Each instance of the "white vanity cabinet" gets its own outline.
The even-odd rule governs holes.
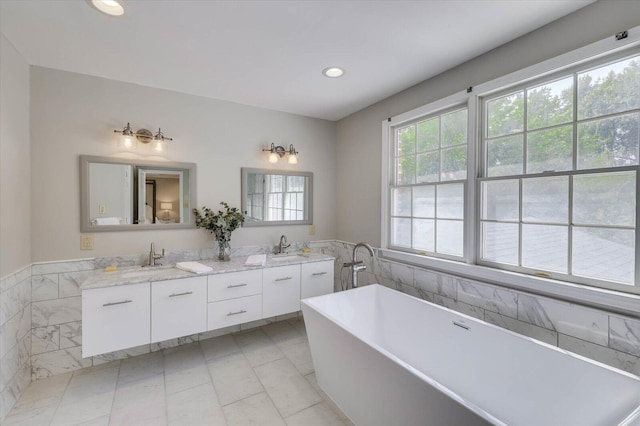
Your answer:
[[[106,353],[150,343],[150,282],[138,284],[99,288],[82,291],[82,326],[83,330],[82,353],[83,357]]]
[[[300,264],[295,265],[267,268],[263,270],[263,317],[266,318],[298,311],[300,310],[300,283],[301,273]]]
[[[262,269],[225,273],[208,276],[208,314],[207,329],[212,330],[257,320],[262,318]]]
[[[153,282],[151,284],[151,342],[157,342],[207,331],[207,276],[201,276],[193,277]]]
[[[326,261],[301,264],[301,299],[304,299],[322,295],[332,293],[334,289],[334,261]]]

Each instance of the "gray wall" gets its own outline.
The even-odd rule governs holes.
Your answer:
[[[465,89],[521,69],[613,35],[617,32],[640,25],[640,0],[601,0],[459,66],[388,98],[339,121],[337,126],[338,180],[337,205],[341,207],[337,210],[337,238],[346,241],[367,241],[376,246],[380,245],[381,142],[381,122],[385,119],[429,103]]]
[[[232,246],[275,244],[284,232],[291,241],[334,238],[335,232],[335,211],[333,204],[336,190],[335,139],[335,123],[327,121],[100,78],[34,66],[31,70],[32,228],[32,253],[34,262],[141,253],[148,252],[150,242],[155,242],[158,249],[177,250],[214,247],[212,235],[202,229],[117,232],[96,232],[93,251],[80,251],[79,208],[79,154],[161,159],[136,153],[121,153],[113,129],[121,129],[129,120],[134,130],[145,128],[155,131],[161,127],[166,136],[172,137],[165,160],[197,163],[197,205],[218,208],[221,200],[240,208],[240,167],[252,167],[301,170],[314,173],[314,215],[317,235],[311,237],[307,226],[244,228],[236,230],[232,237]],[[292,166],[283,161],[271,166],[262,150],[272,142],[286,146],[293,144],[300,153],[299,165]],[[70,207],[50,209],[52,205]]]
[[[29,66],[19,53],[4,36],[0,33],[0,179],[2,183],[0,187],[0,278],[31,263],[31,225],[30,221],[31,209],[30,200],[31,182],[29,118]]]

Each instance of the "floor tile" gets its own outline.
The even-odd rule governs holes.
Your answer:
[[[273,402],[283,417],[287,417],[297,412],[316,404],[322,400],[322,398],[305,378],[288,359],[284,358],[255,368],[256,373]]]
[[[205,358],[207,360],[224,357],[233,353],[240,352],[240,348],[231,334],[207,339],[200,342],[201,347]]]
[[[251,366],[255,367],[281,358],[284,356],[280,350],[266,334],[261,329],[251,330],[252,331],[242,332],[234,335],[236,341],[246,356]]]
[[[250,396],[264,391],[264,390],[254,371],[249,364],[244,354],[240,352],[220,359],[216,359],[209,361],[208,366],[220,404],[224,406]]]
[[[154,425],[276,425],[353,425],[317,386],[303,320],[298,317],[286,319],[255,329],[212,338],[195,343],[131,357],[121,360],[103,363],[99,365],[32,382],[4,421],[3,426],[75,425],[94,426],[117,425],[135,426]]]
[[[168,425],[172,425],[189,426],[189,425],[198,426],[203,425],[222,426],[226,425],[225,419],[212,384],[209,383],[195,387],[167,396]]]
[[[288,426],[343,426],[345,425],[339,417],[326,403],[323,402],[312,406],[288,417],[286,420]]]
[[[286,424],[280,415],[272,402],[266,393],[260,393],[223,407],[223,411],[227,420],[228,426],[286,426]]]

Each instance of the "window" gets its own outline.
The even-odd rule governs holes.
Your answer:
[[[586,291],[591,286],[640,295],[640,237],[637,230],[640,178],[640,40],[637,36],[624,50],[612,40],[606,40],[473,88],[473,92],[462,91],[383,122],[384,178],[388,185],[383,191],[383,255],[389,258],[563,298],[626,308],[628,300],[609,293]],[[581,57],[585,59],[577,65],[569,63]],[[566,286],[563,281],[587,286]],[[520,272],[517,276],[503,271]]]
[[[552,275],[566,280],[587,283],[610,282],[633,285],[635,278],[636,187],[640,151],[640,55],[587,69],[581,69],[484,99],[482,103],[484,171],[480,183],[480,230],[479,259],[481,263],[492,264],[512,270]]]
[[[393,148],[394,176],[391,188],[391,214],[390,245],[398,249],[447,256],[462,257],[464,244],[464,197],[467,174],[467,108],[460,108],[429,117],[394,129],[394,144]]]

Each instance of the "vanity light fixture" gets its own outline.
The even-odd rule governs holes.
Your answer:
[[[261,150],[265,152],[269,152],[269,163],[277,163],[279,159],[286,155],[290,155],[288,159],[289,164],[298,164],[298,153],[295,149],[291,143],[288,151],[283,146],[276,146],[273,142],[270,148]]]
[[[118,1],[114,0],[89,0],[89,3],[99,11],[108,15],[113,16],[120,16],[124,14],[124,9],[122,5]]]
[[[114,130],[114,133],[118,133],[122,135],[120,139],[119,146],[127,150],[135,150],[137,146],[138,141],[144,144],[148,144],[153,142],[153,150],[162,152],[166,150],[165,143],[174,139],[165,136],[159,127],[155,137],[152,132],[146,129],[141,129],[135,132],[134,132],[129,123],[127,123],[123,130]]]
[[[323,75],[329,78],[336,78],[340,77],[344,75],[344,70],[341,68],[336,66],[332,66],[324,69],[322,72]]]

